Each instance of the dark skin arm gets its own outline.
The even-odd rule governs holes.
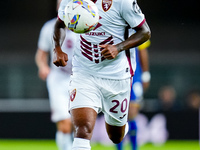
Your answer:
[[[54,36],[53,34],[54,43],[55,47],[54,52],[53,62],[57,67],[62,66],[66,66],[67,64],[68,59],[68,55],[62,51],[61,47],[61,43],[64,41],[65,33],[65,26],[64,22],[58,19],[57,20],[54,27]]]
[[[141,67],[143,72],[148,71],[149,71],[149,63],[148,59],[149,61],[148,54],[148,50],[146,47],[145,49],[139,50],[139,54]]]
[[[129,37],[129,38],[122,42],[116,45],[98,45],[102,48],[103,48],[102,52],[101,52],[103,56],[107,59],[114,59],[118,54],[120,52],[124,50],[126,50],[130,48],[139,46],[140,45],[149,39],[151,35],[151,33],[148,25],[146,21],[141,27],[137,27],[133,29],[137,32],[133,34]]]

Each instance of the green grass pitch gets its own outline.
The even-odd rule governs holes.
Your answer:
[[[54,140],[10,140],[0,139],[0,150],[58,150],[57,148]],[[151,144],[146,144],[142,146],[139,147],[139,150],[200,150],[199,142],[197,141],[182,141],[178,140],[180,141],[167,141],[164,145],[156,146],[155,146]],[[115,147],[116,146],[104,146],[100,144],[92,144],[92,150],[116,150]],[[124,150],[131,150],[130,146],[131,145],[127,144]]]

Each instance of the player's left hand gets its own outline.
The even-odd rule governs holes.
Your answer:
[[[118,54],[119,53],[116,46],[114,45],[99,45],[99,47],[103,48],[101,52],[102,55],[107,59],[112,59],[116,58],[116,57]]]

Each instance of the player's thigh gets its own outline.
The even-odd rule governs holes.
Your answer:
[[[138,81],[135,81],[132,83],[131,94],[130,100],[133,101],[138,102],[142,100],[143,96],[143,87],[142,82]]]
[[[136,102],[132,101],[130,101],[129,107],[128,120],[132,120],[138,115],[140,108],[140,104]]]
[[[61,120],[56,123],[58,131],[60,131],[64,133],[71,133],[72,129],[72,125],[71,120],[70,118],[62,120]]]
[[[136,81],[134,82],[133,82],[131,90],[130,104],[129,109],[129,120],[130,120],[134,119],[137,115],[139,111],[141,102],[143,98],[143,89],[142,82],[140,81]]]

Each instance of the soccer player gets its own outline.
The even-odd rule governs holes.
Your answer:
[[[129,122],[129,130],[128,134],[129,136],[129,140],[131,144],[132,150],[137,150],[137,125],[135,121],[135,117],[136,117],[140,109],[140,105],[141,101],[143,98],[143,91],[146,91],[149,86],[151,76],[149,70],[148,52],[147,48],[150,46],[150,42],[149,40],[144,43],[136,48],[135,55],[132,56],[136,56],[136,69],[134,73],[131,91],[130,105],[129,108],[129,114],[128,118]],[[118,144],[117,145],[117,150],[122,150],[123,148],[123,141]]]
[[[130,96],[130,90],[131,84],[130,80],[134,70],[131,66],[130,57],[128,49],[139,46],[150,38],[150,30],[143,14],[137,4],[136,0],[94,0],[95,3],[98,8],[100,17],[99,23],[94,30],[89,33],[79,35],[79,41],[76,46],[73,59],[73,69],[72,67],[73,75],[71,76],[70,87],[70,100],[69,109],[72,117],[72,121],[74,128],[74,138],[72,150],[90,150],[91,148],[90,143],[97,114],[101,111],[104,113],[106,128],[109,137],[113,143],[120,143],[128,131],[128,125],[127,121]],[[64,10],[69,0],[62,0],[58,13],[58,19],[56,22],[54,30],[54,36],[53,36],[55,44],[54,55],[55,53],[54,64],[57,66],[63,66],[67,65],[68,55],[62,51],[60,42],[61,42],[62,29],[65,29],[64,18]],[[129,26],[136,31],[128,39],[124,40],[125,28]]]
[[[76,41],[76,37],[75,33],[71,32],[70,30],[66,30],[66,37],[62,45],[62,49],[68,54],[68,65],[65,67],[61,67],[59,68],[54,65],[53,65],[52,61],[53,57],[53,41],[52,37],[54,28],[54,25],[56,21],[56,17],[54,19],[47,21],[42,28],[40,32],[40,34],[38,42],[38,48],[35,57],[35,61],[37,65],[38,69],[39,76],[42,80],[46,80],[47,82],[47,87],[49,95],[50,104],[51,112],[51,120],[57,125],[56,142],[60,150],[70,150],[72,145],[71,122],[70,115],[68,112],[69,94],[68,92],[70,76],[72,72],[72,59],[73,51]],[[50,65],[48,59],[50,54],[51,58]],[[58,0],[57,2],[58,6],[61,1],[62,0]]]

